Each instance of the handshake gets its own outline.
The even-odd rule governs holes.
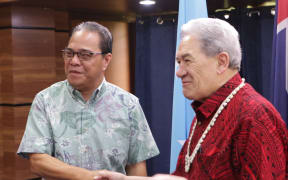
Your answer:
[[[186,180],[186,178],[165,174],[158,174],[151,177],[135,176],[127,176],[123,174],[116,172],[109,171],[105,170],[102,170],[98,171],[98,176],[94,176],[93,180]]]

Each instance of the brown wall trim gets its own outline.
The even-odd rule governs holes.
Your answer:
[[[16,104],[4,103],[0,103],[0,106],[13,107],[26,106],[30,106],[33,104],[31,103],[22,103]]]
[[[67,33],[71,32],[69,30],[59,29],[52,28],[46,27],[36,27],[22,26],[23,27],[17,26],[4,26],[0,27],[0,29],[25,29],[40,30],[52,30],[56,32],[69,32]]]

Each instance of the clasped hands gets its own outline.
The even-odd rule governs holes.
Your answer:
[[[109,171],[105,170],[99,170],[101,171],[97,171],[97,175],[96,176],[95,175],[93,180],[186,180],[186,178],[165,174],[158,174],[151,177],[135,176],[127,176],[123,174],[116,172]]]

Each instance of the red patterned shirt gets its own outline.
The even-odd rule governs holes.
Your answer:
[[[185,174],[185,156],[187,151],[188,141],[187,139],[179,155],[176,171],[172,174],[192,179],[202,180],[211,179],[219,179],[223,180],[228,179],[268,179],[274,179],[281,180],[288,179],[288,133],[286,125],[280,115],[270,103],[253,89],[247,82],[238,92],[223,110],[216,120],[215,124],[208,133],[194,159],[190,166],[189,172]],[[231,92],[242,82],[239,74],[237,74],[207,99],[203,103],[195,101],[191,104],[196,113],[197,123],[190,147],[190,156],[193,151],[196,144],[220,105]],[[195,118],[191,126],[194,126]]]

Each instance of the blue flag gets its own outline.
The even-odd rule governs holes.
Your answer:
[[[271,80],[272,84],[271,93],[271,101],[279,112],[288,126],[288,0],[277,0],[276,8],[276,12],[274,24],[273,50],[272,67]]]
[[[176,77],[176,71],[179,65],[175,64],[174,90],[173,95],[172,125],[171,145],[170,168],[170,172],[173,172],[175,169],[179,153],[186,139],[188,138],[190,126],[193,118],[195,114],[191,106],[191,101],[187,99],[183,96],[181,79]],[[192,19],[204,17],[208,17],[207,12],[206,0],[179,0],[178,22],[177,33],[177,43],[176,47],[177,49],[180,42],[180,34],[182,25],[186,23]]]

